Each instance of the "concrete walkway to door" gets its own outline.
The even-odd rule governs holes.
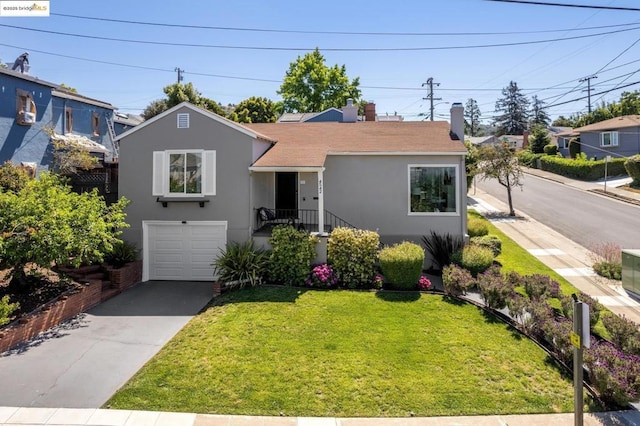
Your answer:
[[[27,343],[0,355],[0,400],[4,406],[36,407],[99,408],[175,335],[183,326],[207,304],[213,296],[212,282],[149,281],[140,284]]]

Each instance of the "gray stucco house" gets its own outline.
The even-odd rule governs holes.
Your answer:
[[[213,280],[211,262],[227,242],[253,240],[264,244],[270,224],[289,221],[310,231],[325,231],[345,223],[379,232],[383,244],[411,240],[417,242],[432,230],[457,235],[466,235],[466,187],[464,160],[466,152],[463,142],[463,108],[461,104],[453,104],[451,126],[446,122],[357,122],[239,124],[187,103],[182,103],[120,135],[120,160],[119,193],[132,201],[127,210],[127,220],[131,226],[122,236],[143,249],[143,280]]]
[[[608,155],[619,157],[627,157],[640,153],[640,115],[629,115],[618,117],[581,127],[557,134],[559,150],[565,158],[569,156],[569,140],[574,137],[579,137],[580,145],[580,151],[586,154],[587,158],[592,158],[601,159]]]

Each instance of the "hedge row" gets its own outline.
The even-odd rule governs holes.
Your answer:
[[[563,158],[555,156],[543,156],[540,158],[541,164],[541,169],[547,171],[572,178],[591,181],[601,179],[605,177],[605,160],[587,161]],[[617,158],[609,160],[607,167],[607,176],[627,175],[624,165],[625,158]]]

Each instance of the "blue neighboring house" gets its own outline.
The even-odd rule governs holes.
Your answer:
[[[625,116],[617,117],[574,129],[558,134],[558,144],[559,150],[564,157],[569,157],[569,141],[574,137],[579,138],[580,144],[580,152],[585,153],[588,158],[592,158],[601,159],[609,155],[616,157],[627,157],[640,153],[640,115],[629,115]]]
[[[377,117],[375,110],[375,103],[369,101],[365,107],[365,116],[358,116],[358,107],[354,105],[352,99],[347,99],[347,105],[339,109],[332,107],[320,112],[298,113],[284,113],[278,118],[277,122],[284,123],[304,123],[335,122],[375,121],[403,121],[403,117],[398,115]]]
[[[51,131],[56,139],[79,143],[86,147],[101,160],[101,164],[118,163],[118,150],[115,144],[114,117],[114,108],[111,104],[75,93],[56,84],[41,80],[35,77],[6,69],[0,69],[0,165],[9,160],[18,165],[22,164],[41,171],[49,168],[52,160]]]

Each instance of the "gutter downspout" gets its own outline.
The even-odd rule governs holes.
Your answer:
[[[324,202],[323,185],[324,187],[323,178],[323,174],[324,168],[323,168],[317,172],[318,186],[318,232],[323,233],[325,228],[324,219]]]

